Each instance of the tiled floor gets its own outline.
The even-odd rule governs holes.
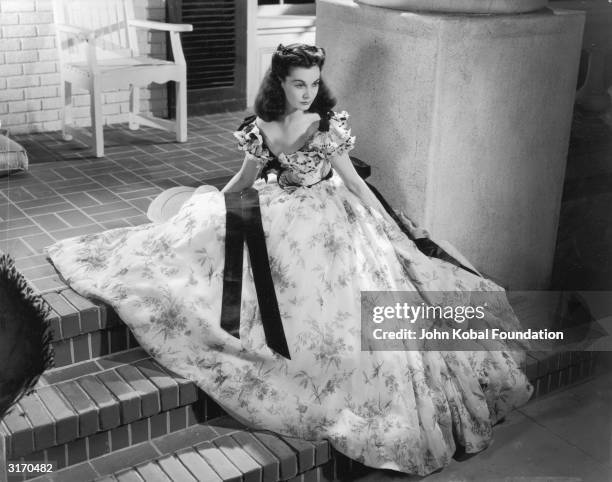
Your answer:
[[[30,171],[0,178],[0,251],[10,253],[16,260],[16,265],[40,292],[51,290],[62,284],[52,268],[46,261],[42,250],[56,240],[77,235],[148,222],[145,214],[151,199],[164,189],[179,185],[198,185],[204,183],[222,186],[241,165],[242,157],[231,134],[244,118],[243,112],[189,118],[190,139],[182,145],[174,142],[172,134],[153,129],[146,129],[134,132],[122,127],[105,129],[106,158],[92,158],[85,144],[77,140],[65,143],[57,132],[20,136],[16,138],[28,151],[31,162]]]

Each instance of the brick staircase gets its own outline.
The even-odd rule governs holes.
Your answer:
[[[4,434],[5,458],[0,460],[0,481],[4,479],[3,465],[14,463],[54,463],[54,473],[44,475],[33,471],[27,474],[8,473],[8,480],[56,480],[69,481],[106,480],[137,481],[145,480],[264,481],[294,480],[299,481],[333,480],[336,467],[347,460],[333,459],[328,441],[313,443],[266,432],[248,430],[226,415],[220,407],[192,383],[162,368],[139,347],[125,326],[111,309],[102,304],[95,304],[66,288],[43,295],[52,307],[51,324],[54,330],[55,367],[42,376],[33,393],[22,399],[0,422],[0,434]]]
[[[149,357],[137,344],[126,327],[107,306],[89,301],[68,288],[43,295],[52,308],[51,324],[53,328],[56,367],[42,376],[33,393],[22,399],[0,423],[0,449],[4,440],[6,455],[0,462],[0,482],[4,476],[3,463],[54,463],[54,473],[7,474],[9,481],[26,479],[76,481],[96,480],[113,481],[190,481],[318,481],[337,480],[358,466],[331,448],[327,441],[313,443],[268,432],[247,429],[225,414],[221,408],[192,383],[166,370]],[[569,352],[557,354],[535,352],[528,355],[525,370],[535,387],[537,397],[591,376],[594,372],[597,358],[590,352]]]

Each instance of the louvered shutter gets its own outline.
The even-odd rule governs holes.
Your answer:
[[[167,0],[169,22],[181,22],[193,24],[193,32],[181,34],[182,43],[187,65],[188,101],[188,112],[193,115],[231,110],[240,110],[246,108],[246,0]],[[172,112],[173,102],[170,98],[170,107]],[[169,98],[174,96],[171,88]]]

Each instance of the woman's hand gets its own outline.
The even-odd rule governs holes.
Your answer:
[[[405,225],[414,239],[423,238],[430,238],[430,234],[426,229],[422,228],[417,225],[402,211],[397,214],[404,225]]]

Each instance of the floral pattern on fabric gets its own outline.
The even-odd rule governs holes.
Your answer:
[[[329,120],[329,130],[318,130],[311,135],[300,149],[293,153],[279,153],[277,158],[269,149],[259,128],[256,123],[255,117],[242,128],[233,134],[238,141],[240,150],[245,151],[250,158],[254,160],[259,168],[274,160],[278,161],[280,167],[277,181],[279,185],[287,190],[292,191],[301,186],[311,186],[320,181],[331,171],[331,158],[345,153],[354,148],[355,137],[351,135],[347,121],[349,117],[345,110],[339,113],[333,112]]]
[[[522,357],[499,343],[498,350],[466,352],[361,351],[361,290],[456,291],[503,290],[497,285],[443,261],[423,255],[408,238],[377,211],[366,206],[344,185],[339,175],[326,181],[288,191],[275,182],[256,181],[254,186],[259,192],[262,220],[274,284],[291,360],[272,352],[266,344],[249,259],[245,250],[239,340],[220,328],[224,261],[225,213],[224,194],[215,191],[196,194],[168,222],[121,229],[63,240],[48,248],[49,257],[71,286],[82,295],[103,300],[114,308],[144,348],[163,365],[194,382],[234,416],[251,426],[311,440],[329,439],[336,449],[366,465],[425,475],[449,464],[458,442],[473,453],[490,445],[492,424],[528,400],[533,390],[520,368]],[[320,131],[286,166],[300,180],[305,173],[297,167],[306,159],[314,161],[316,173],[322,173],[331,153],[350,148],[354,139],[340,120],[331,122],[329,133]],[[483,321],[486,326],[518,329],[519,323],[507,302],[492,307]],[[268,154],[254,128],[239,134],[240,146],[264,163]]]
[[[355,137],[351,135],[351,131],[348,125],[349,114],[345,110],[338,113],[334,112],[330,119],[329,130],[312,141],[312,148],[324,153],[326,156],[341,155],[353,149],[355,144]]]
[[[265,144],[261,133],[253,118],[253,121],[240,130],[234,132],[233,135],[238,141],[238,146],[239,150],[244,151],[248,158],[256,162],[259,169],[267,162],[274,158]]]

